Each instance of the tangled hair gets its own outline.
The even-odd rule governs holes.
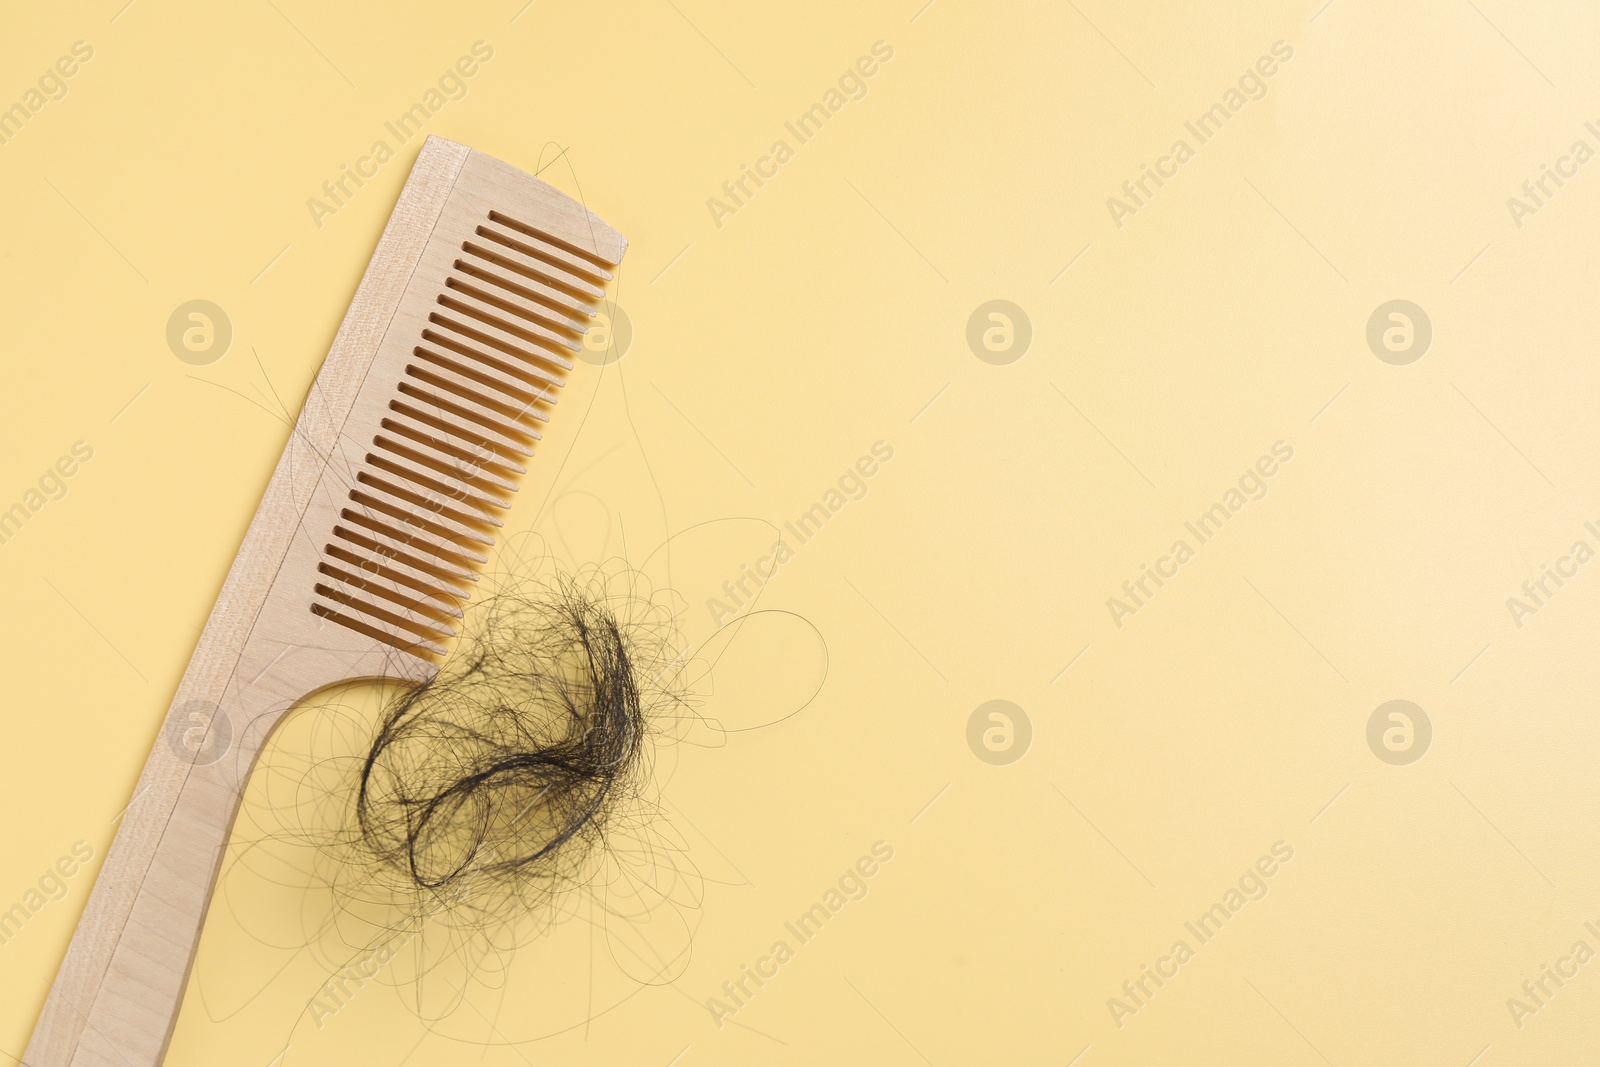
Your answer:
[[[219,954],[200,954],[194,979],[210,1010],[231,1017],[265,993],[305,951],[328,981],[308,996],[294,1026],[320,1028],[358,989],[387,986],[437,1037],[478,1045],[520,1044],[571,1030],[615,1008],[646,986],[672,984],[686,972],[708,880],[664,790],[679,768],[698,768],[743,732],[783,721],[807,705],[826,676],[826,646],[804,620],[785,612],[752,612],[707,634],[692,626],[679,589],[620,559],[568,568],[532,539],[504,546],[512,565],[484,576],[490,591],[466,610],[463,633],[432,682],[380,690],[366,683],[330,692],[305,713],[286,717],[253,776],[207,926],[215,935],[247,939],[271,966],[214,968]],[[479,1007],[489,997],[529,1006],[510,1021]],[[541,966],[515,966],[520,952],[537,944]],[[586,959],[588,982],[571,980]]]
[[[603,836],[607,818],[641,773],[646,721],[629,645],[615,615],[573,581],[553,583],[535,595],[502,596],[480,606],[477,630],[461,662],[449,664],[436,679],[401,695],[388,707],[360,771],[355,810],[359,843],[415,890],[435,894],[463,890],[468,879],[518,883],[559,879]]]

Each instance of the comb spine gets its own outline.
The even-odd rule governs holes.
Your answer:
[[[185,763],[158,737],[113,841],[24,1054],[29,1067],[155,1067],[164,1057],[177,1017],[211,893],[246,777],[268,730],[248,731],[247,725],[305,694],[270,691],[270,665],[283,651],[255,640],[256,626],[343,429],[436,220],[440,215],[471,151],[431,137],[422,150],[364,275],[229,572],[162,727],[167,738],[186,727],[187,709],[199,701],[228,710],[237,741],[228,757],[204,768]],[[420,660],[393,659],[362,665],[330,652],[319,666],[335,682],[355,670],[412,671],[420,681],[433,670]],[[162,893],[140,891],[159,880]]]

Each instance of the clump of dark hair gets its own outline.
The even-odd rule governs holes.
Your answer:
[[[688,748],[717,750],[742,734],[784,721],[810,703],[827,674],[826,644],[812,661],[803,634],[762,626],[798,615],[754,610],[698,639],[685,631],[684,596],[619,559],[569,570],[531,539],[503,548],[514,565],[483,576],[493,591],[466,610],[464,631],[437,677],[419,687],[397,681],[382,695],[364,683],[320,696],[314,713],[289,716],[261,756],[219,882],[211,923],[228,923],[287,961],[304,950],[330,975],[294,1025],[317,1025],[355,989],[374,982],[392,988],[440,1038],[481,1043],[477,1006],[449,1024],[458,1007],[489,991],[536,991],[517,1023],[492,1023],[497,1040],[517,1046],[599,1016],[645,985],[671,984],[687,969],[707,881],[661,792]],[[588,982],[572,983],[564,967],[513,968],[517,952],[538,941],[546,962],[589,957]],[[208,989],[202,953],[196,989],[235,1013],[260,993],[252,981]],[[726,665],[733,640],[755,663]],[[713,680],[719,664],[732,680],[718,696]]]
[[[645,714],[628,642],[616,617],[574,581],[555,583],[532,595],[501,596],[478,606],[461,661],[448,663],[436,679],[400,695],[387,709],[360,772],[356,811],[359,844],[416,890],[432,894],[462,889],[468,879],[518,883],[556,880],[573,869],[605,833],[607,816],[635,787],[644,752]]]

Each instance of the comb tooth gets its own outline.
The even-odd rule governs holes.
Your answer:
[[[395,532],[390,536],[401,536],[413,547],[426,548],[431,556],[455,561],[465,566],[487,563],[487,557],[475,546],[492,547],[493,540],[480,533],[464,534],[399,498],[387,498],[364,485],[352,490],[349,495],[353,507],[345,509],[342,515],[359,524],[377,523]]]
[[[576,262],[589,264],[610,279],[621,258],[610,258],[600,254],[592,239],[593,231],[588,235],[591,239],[587,248],[562,239],[554,234],[492,208],[488,213],[491,221],[518,231],[551,247],[568,253]]]
[[[310,607],[312,614],[369,637],[402,652],[437,661],[445,656],[445,649],[435,642],[406,635],[395,627],[375,624],[360,617],[360,613],[350,612],[342,605],[331,607],[320,601],[313,601]]]
[[[515,321],[526,321],[559,332],[581,335],[588,329],[588,323],[566,312],[550,308],[539,302],[512,292],[500,290],[480,279],[451,276],[446,279],[446,287],[484,309],[510,317]]]
[[[472,246],[469,242],[462,251],[470,257],[456,260],[454,267],[462,276],[493,290],[498,294],[503,293],[534,306],[545,308],[571,320],[581,322],[592,318],[595,312],[591,305],[559,290],[500,266],[491,260],[472,253]]]
[[[321,617],[430,659],[439,657],[469,599],[531,456],[613,276],[627,242],[578,203],[488,157],[467,153],[451,196],[434,223],[422,261],[381,345],[384,391],[365,403],[361,420],[375,431],[365,454],[346,479],[342,507],[319,563],[312,610]]]
[[[491,211],[489,224],[479,226],[475,232],[497,243],[506,245],[561,272],[559,277],[593,287],[602,287],[613,278],[610,271],[578,256],[573,255],[542,235],[510,225],[506,216]]]
[[[512,312],[480,298],[466,288],[450,287],[450,291],[438,297],[438,304],[456,318],[475,328],[486,327],[524,342],[573,351],[581,350],[581,338],[586,329],[583,325],[558,329],[548,323],[533,321],[530,315]]]
[[[526,471],[518,465],[501,459],[485,449],[469,449],[424,433],[399,420],[385,419],[382,426],[394,436],[375,438],[375,445],[397,449],[407,447],[431,466],[455,472],[457,477],[470,480],[484,481],[510,492],[516,492],[519,486],[518,477]]]
[[[411,548],[402,537],[397,541],[361,525],[352,523],[348,525],[336,525],[332,531],[335,537],[361,549],[370,556],[381,558],[403,566],[410,571],[424,576],[437,587],[450,589],[463,601],[470,599],[470,585],[479,580],[474,572],[430,557]]]
[[[352,506],[341,510],[340,517],[375,539],[418,557],[429,565],[442,569],[456,577],[476,579],[474,566],[488,563],[485,556],[391,513],[364,501],[351,500]],[[352,498],[362,491],[353,490]]]
[[[450,405],[441,398],[417,400],[399,394],[387,404],[396,422],[407,422],[419,433],[431,434],[443,446],[451,446],[466,453],[463,458],[479,463],[490,462],[497,463],[519,476],[527,472],[521,461],[532,456],[532,448],[522,440],[478,426],[451,409]]]
[[[479,526],[501,527],[504,522],[471,515],[459,507],[391,476],[361,471],[358,475],[358,482],[380,498],[387,498],[388,503],[403,508],[409,508],[419,513],[418,518],[432,524],[433,531],[454,541],[475,543],[491,546],[495,543],[491,533],[480,530]]]
[[[379,435],[374,439],[374,447],[426,470],[444,476],[452,484],[459,484],[464,487],[463,491],[471,491],[481,484],[509,495],[518,492],[519,485],[485,464],[463,461],[454,456],[409,439]],[[510,507],[509,500],[500,500],[487,493],[488,497],[503,507]]]
[[[415,508],[437,526],[440,533],[448,532],[451,540],[475,543],[492,546],[498,530],[504,526],[503,520],[480,512],[466,505],[462,499],[445,497],[383,470],[362,471],[357,478],[370,492],[395,504]]]
[[[454,334],[480,349],[484,347],[525,360],[540,360],[556,367],[563,372],[571,370],[573,365],[563,353],[578,351],[582,344],[564,338],[558,343],[531,336],[532,331],[514,332],[503,325],[481,320],[446,306],[442,306],[429,314],[428,320],[434,327]]]
[[[474,231],[476,236],[483,239],[485,247],[490,248],[516,266],[520,272],[540,277],[548,284],[577,296],[597,300],[604,296],[603,289],[580,274],[570,272],[544,250],[496,227],[481,224]]]
[[[554,405],[554,398],[546,393],[512,393],[502,386],[490,383],[450,366],[414,362],[406,367],[408,376],[454,398],[466,400],[493,410],[513,422],[528,422],[545,423],[550,420],[546,410]]]
[[[402,394],[431,403],[437,403],[447,410],[463,416],[486,428],[519,435],[536,442],[542,438],[538,425],[549,422],[548,416],[535,399],[514,402],[494,395],[493,391],[461,381],[428,368],[408,366],[407,373],[397,388]],[[553,400],[546,399],[543,406],[553,406]]]
[[[504,354],[494,355],[451,336],[431,329],[424,329],[421,334],[431,347],[418,346],[413,354],[436,364],[456,368],[471,376],[477,374],[502,385],[514,394],[525,393],[547,398],[553,396],[553,391],[564,387],[564,379],[540,366]]]
[[[464,618],[462,608],[432,598],[398,582],[378,571],[363,566],[345,567],[337,560],[330,562],[326,560],[318,564],[318,572],[328,579],[328,583],[355,596],[376,597],[381,601],[430,618],[450,629],[456,628],[453,620]]]
[[[553,299],[578,308],[591,307],[598,302],[598,295],[576,287],[564,283],[555,272],[537,260],[521,255],[512,248],[486,240],[469,240],[461,246],[464,252],[492,266],[519,284],[538,291],[548,291]]]
[[[581,350],[581,333],[568,334],[537,323],[530,322],[476,299],[470,293],[454,291],[439,295],[437,303],[450,312],[450,317],[474,329],[487,333],[497,341],[513,344],[519,351],[531,344],[550,349]]]
[[[531,457],[534,451],[518,432],[482,425],[469,416],[463,405],[452,403],[445,398],[414,388],[403,392],[388,404],[391,411],[426,427],[432,427],[457,439],[489,450],[501,457]],[[420,392],[422,396],[411,395]]]
[[[397,414],[408,414],[416,404],[427,414],[442,419],[451,419],[461,424],[457,435],[491,448],[496,455],[528,457],[534,454],[524,441],[540,439],[540,433],[532,428],[535,413],[524,413],[525,419],[518,419],[478,401],[470,400],[421,383],[403,382],[400,389],[403,398],[391,405]],[[542,412],[537,417],[543,421]]]
[[[430,618],[398,605],[336,587],[324,582],[314,584],[314,591],[337,612],[347,612],[362,616],[374,623],[381,623],[403,631],[415,638],[431,642],[442,642],[455,636],[456,631]]]
[[[492,495],[458,476],[441,475],[420,464],[414,465],[380,453],[371,453],[366,458],[366,463],[372,468],[403,480],[407,485],[442,501],[451,502],[469,515],[481,516],[481,521],[494,525],[502,525],[495,513],[510,508],[510,502]]]
[[[335,566],[360,577],[386,581],[396,591],[406,591],[436,605],[447,614],[460,617],[462,605],[469,599],[467,592],[427,571],[416,568],[399,559],[364,551],[356,551],[353,545],[340,541],[324,546],[324,556]]]

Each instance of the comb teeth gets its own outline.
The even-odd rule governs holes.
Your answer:
[[[445,273],[429,282],[432,297],[416,316],[395,316],[411,336],[397,338],[410,352],[376,416],[377,428],[355,473],[318,565],[309,610],[320,618],[436,664],[459,629],[464,608],[499,530],[565,380],[620,258],[610,259],[503,211],[474,207],[449,219],[459,239],[449,246]]]

